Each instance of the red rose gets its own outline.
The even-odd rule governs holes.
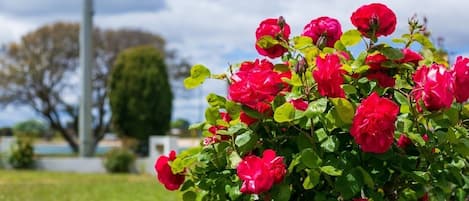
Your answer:
[[[412,92],[413,97],[417,102],[417,107],[418,111],[422,111],[420,104],[420,101],[423,101],[425,107],[430,111],[435,111],[444,108],[448,108],[451,106],[453,99],[453,79],[452,75],[443,65],[433,64],[429,67],[424,66],[420,68],[414,73],[413,78],[415,84],[414,88]]]
[[[283,179],[286,173],[286,167],[284,163],[283,162],[283,157],[277,157],[275,151],[268,149],[263,152],[263,156],[262,160],[266,163],[269,168],[271,175],[274,181],[273,183],[275,184],[280,183]]]
[[[402,49],[402,52],[404,56],[403,58],[399,60],[399,63],[411,63],[415,65],[418,65],[418,62],[421,60],[423,60],[423,55],[422,57],[419,53],[415,52],[408,48],[404,48],[406,49]]]
[[[250,125],[258,121],[257,119],[250,116],[244,112],[242,111],[240,114],[240,121],[244,123],[249,126]]]
[[[334,47],[335,42],[340,39],[342,33],[341,26],[338,20],[333,18],[325,17],[320,17],[313,20],[308,24],[304,27],[303,36],[307,36],[312,38],[314,44],[320,48],[325,47]]]
[[[230,115],[226,112],[220,112],[220,115],[223,121],[224,120],[226,122],[230,122],[231,120],[231,119]]]
[[[382,67],[382,63],[389,60],[383,55],[384,54],[379,53],[378,54],[368,55],[365,60],[365,62],[370,68],[367,73],[366,77],[370,80],[372,80],[376,81],[379,86],[383,88],[390,87],[394,87],[395,85],[395,78],[389,75],[388,74],[389,69],[384,67]]]
[[[427,134],[424,134],[422,137],[422,139],[426,142],[430,141],[429,140],[429,138]]]
[[[372,71],[368,73],[366,77],[370,80],[372,80],[376,81],[379,86],[383,88],[390,87],[394,87],[395,85],[395,78],[392,77],[388,75],[382,71]]]
[[[281,79],[288,74],[281,74],[273,71],[273,64],[266,60],[257,60],[254,62],[244,62],[241,66],[240,71],[231,77],[232,82],[228,89],[228,98],[234,101],[245,105],[257,111],[266,115],[272,114],[270,104],[276,95],[285,87],[285,83]]]
[[[282,56],[288,49],[279,44],[277,44],[269,48],[264,49],[257,45],[257,41],[264,36],[271,36],[275,39],[283,40],[287,42],[290,34],[290,26],[282,20],[270,18],[262,21],[256,31],[256,48],[259,54],[272,58],[276,58]],[[279,18],[282,19],[284,18]]]
[[[154,167],[157,175],[157,177],[160,183],[164,184],[165,188],[169,190],[176,190],[184,183],[185,177],[184,175],[180,173],[174,174],[171,169],[171,168],[168,163],[170,161],[174,161],[176,158],[176,154],[174,150],[172,150],[169,155],[169,157],[165,156],[164,155],[159,157],[155,163]]]
[[[382,4],[378,3],[371,3],[373,4],[365,5],[359,8],[352,14],[351,19],[352,23],[357,29],[359,31],[366,37],[371,38],[390,35],[392,33],[393,33],[396,27],[396,17],[395,13],[386,6]]]
[[[294,106],[294,108],[298,110],[305,111],[308,107],[308,102],[300,98],[301,99],[296,99],[288,101]]]
[[[253,155],[246,156],[239,164],[237,168],[237,174],[239,178],[243,181],[240,191],[247,194],[259,194],[268,191],[275,184],[280,183],[283,179],[286,173],[286,168],[283,162],[283,157],[278,157],[273,150],[268,149],[264,151],[262,159]]]
[[[397,144],[398,147],[403,149],[405,148],[413,142],[405,135],[403,133],[399,138]]]
[[[362,101],[355,114],[350,132],[354,138],[356,143],[360,145],[361,149],[365,152],[378,153],[384,153],[392,146],[395,127],[394,124],[397,119],[397,116],[399,112],[399,106],[392,101],[386,98],[380,98],[374,91],[369,97]]]
[[[424,192],[426,193],[420,198],[419,199],[418,201],[428,201],[429,199],[429,197],[428,192]]]
[[[218,134],[218,130],[225,130],[229,129],[225,126],[219,125],[213,126],[213,125],[207,130],[213,135],[205,138],[204,139],[202,144],[206,146],[209,145],[223,141],[229,140],[230,138],[230,136],[226,135],[220,135]],[[230,115],[226,112],[221,112],[219,113],[223,121],[227,122],[227,123],[231,121],[231,119]]]
[[[453,83],[454,91],[454,95],[456,99],[457,102],[460,103],[466,102],[469,98],[469,90],[465,87],[469,87],[469,58],[464,58],[460,56],[459,56],[456,61],[453,67],[452,71],[454,79],[454,85]]]
[[[341,69],[342,65],[340,62],[340,58],[336,55],[332,54],[328,54],[324,59],[319,56],[317,57],[316,62],[317,67],[315,71],[313,71],[313,76],[318,86],[318,90],[321,95],[333,98],[340,97],[345,97],[345,93],[341,86],[343,83],[343,79],[342,75],[345,74],[345,71]]]
[[[385,69],[381,66],[383,62],[384,62],[388,60],[383,54],[379,53],[375,54],[366,56],[365,62],[369,67],[370,65],[370,70],[382,70]]]

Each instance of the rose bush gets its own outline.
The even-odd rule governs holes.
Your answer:
[[[192,68],[190,77],[184,80],[186,87],[193,88],[201,84],[208,78],[221,79],[229,83],[227,98],[213,93],[207,96],[208,107],[205,113],[206,120],[191,127],[201,129],[204,139],[200,146],[183,151],[176,157],[172,152],[169,157],[161,156],[156,163],[157,178],[170,190],[180,189],[185,200],[320,200],[469,200],[469,131],[469,91],[465,88],[469,83],[469,58],[458,57],[453,65],[449,64],[445,56],[427,37],[425,24],[420,24],[416,18],[409,19],[409,32],[390,40],[382,40],[383,36],[391,35],[395,31],[396,17],[393,11],[383,4],[371,4],[360,7],[352,14],[351,22],[357,28],[343,32],[338,20],[325,16],[314,19],[305,26],[302,35],[290,38],[290,27],[284,18],[270,18],[261,22],[256,32],[256,48],[261,55],[260,59],[231,66],[228,74],[212,74],[204,65],[196,65]],[[350,52],[350,47],[357,45],[364,40],[361,51]]]

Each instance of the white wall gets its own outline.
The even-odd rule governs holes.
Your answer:
[[[85,158],[77,157],[41,157],[36,160],[36,169],[50,171],[69,172],[92,173],[102,173],[106,172],[103,163],[103,159],[98,157]],[[134,172],[144,172],[150,174],[155,174],[154,167],[155,160],[162,154],[167,155],[172,150],[178,151],[180,147],[185,148],[189,146],[195,146],[199,143],[200,139],[190,139],[178,140],[178,138],[174,136],[151,136],[149,142],[149,158],[140,158],[136,160],[134,167]],[[14,138],[10,137],[2,137],[0,140],[0,152],[7,153]]]

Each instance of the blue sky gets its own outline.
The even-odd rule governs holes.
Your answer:
[[[469,18],[469,1],[448,0],[444,1],[438,0],[375,1],[363,0],[346,1],[342,0],[301,0],[285,1],[263,0],[238,1],[222,0],[166,0],[141,1],[125,0],[95,0],[95,25],[104,28],[135,28],[152,32],[163,36],[167,41],[168,48],[176,50],[193,63],[202,63],[209,67],[212,71],[217,73],[224,72],[228,65],[258,58],[254,48],[254,32],[259,22],[265,18],[283,16],[292,28],[292,35],[298,35],[310,20],[325,15],[339,19],[344,30],[352,28],[349,18],[352,12],[361,5],[373,2],[381,2],[387,4],[398,15],[398,23],[395,36],[405,33],[408,18],[415,14],[428,17],[430,29],[435,37],[441,36],[445,38],[445,47],[456,55],[469,55],[469,29],[466,25]],[[0,0],[0,44],[19,40],[22,35],[44,24],[59,21],[78,21],[80,18],[81,0]],[[173,118],[185,118],[193,122],[201,120],[202,116],[201,112],[205,106],[204,97],[206,93],[213,92],[224,94],[226,86],[223,82],[211,81],[206,83],[200,91],[174,99],[174,107]],[[10,125],[15,122],[37,117],[32,111],[25,107],[10,106],[6,108],[0,108],[0,126]],[[71,101],[77,100],[79,94],[64,94]]]

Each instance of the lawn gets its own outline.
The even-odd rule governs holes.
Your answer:
[[[156,180],[153,175],[138,175],[120,174],[116,175],[106,174],[91,174],[63,173],[32,171],[14,171],[0,170],[0,200],[3,201],[171,201],[180,200],[180,194],[173,192],[166,191]]]

